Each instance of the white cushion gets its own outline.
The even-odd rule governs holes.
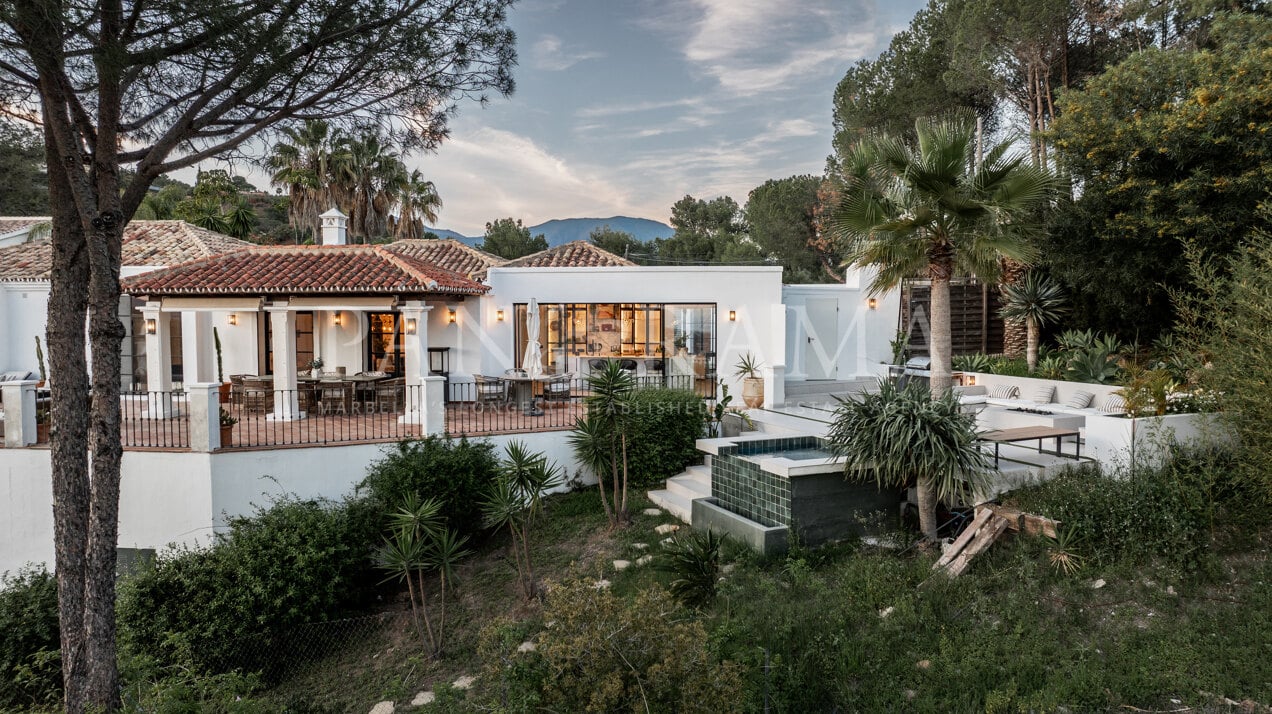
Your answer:
[[[1035,388],[1032,399],[1036,404],[1050,404],[1053,400],[1055,393],[1055,389],[1054,385],[1042,385]]]
[[[1100,408],[1100,411],[1107,414],[1121,414],[1126,412],[1127,406],[1125,398],[1119,395],[1109,395]]]
[[[989,398],[1000,399],[1013,399],[1019,397],[1019,388],[1014,385],[1000,385],[993,388],[989,394]]]
[[[1079,390],[1072,395],[1069,400],[1065,402],[1065,406],[1080,409],[1084,409],[1090,406],[1094,397],[1093,393]]]

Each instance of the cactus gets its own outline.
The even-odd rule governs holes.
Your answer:
[[[217,379],[219,383],[224,383],[223,372],[222,351],[222,347],[218,332],[216,327],[213,327],[214,347],[215,347],[217,370]]]
[[[46,382],[47,376],[45,362],[41,341],[39,336],[37,334],[34,338],[36,355],[39,367],[40,377],[40,382]]]

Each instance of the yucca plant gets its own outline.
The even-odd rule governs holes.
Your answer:
[[[1076,548],[1080,543],[1082,539],[1078,531],[1072,528],[1058,527],[1054,538],[1047,537],[1048,545],[1047,554],[1050,565],[1059,572],[1067,576],[1072,576],[1080,570],[1084,563],[1084,558],[1076,552]]]
[[[863,394],[860,401],[841,400],[827,438],[830,449],[837,455],[845,458],[844,470],[849,479],[873,480],[882,488],[901,488],[913,482],[917,485],[921,529],[925,538],[937,540],[936,506],[938,501],[952,502],[968,489],[975,491],[982,483],[990,468],[988,457],[977,441],[974,416],[963,412],[957,394],[948,391],[935,398],[921,384],[913,383],[901,388],[889,381],[881,381],[878,394]]]
[[[664,547],[663,556],[655,566],[659,570],[673,574],[675,578],[669,585],[670,592],[683,604],[689,607],[700,609],[711,603],[715,599],[720,570],[721,550],[727,537],[706,529],[679,537]]]
[[[1001,295],[1003,303],[999,313],[1008,322],[1022,322],[1026,325],[1027,342],[1026,357],[1029,373],[1035,372],[1037,366],[1040,332],[1041,328],[1058,320],[1067,310],[1062,289],[1055,281],[1031,271],[1024,279],[1016,283],[1002,286]]]
[[[590,394],[585,400],[586,416],[578,419],[568,439],[577,457],[597,475],[601,501],[611,528],[623,526],[629,521],[627,505],[627,486],[628,476],[627,451],[630,420],[627,413],[629,400],[636,385],[631,374],[621,368],[615,360],[608,360],[605,367],[589,376],[588,381]],[[611,476],[612,504],[607,500],[605,478],[606,471]]]
[[[541,453],[531,451],[524,442],[512,441],[505,448],[505,456],[497,478],[491,488],[483,505],[484,520],[487,527],[497,529],[506,528],[509,532],[523,597],[528,601],[536,595],[537,589],[530,549],[531,529],[542,508],[542,499],[547,492],[561,483],[561,470]]]

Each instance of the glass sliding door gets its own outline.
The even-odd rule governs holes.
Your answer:
[[[403,376],[405,372],[404,357],[404,340],[401,328],[401,322],[399,313],[369,313],[368,318],[368,330],[365,343],[367,347],[366,360],[366,370],[381,371],[393,377]]]

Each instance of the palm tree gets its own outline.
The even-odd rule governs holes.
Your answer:
[[[611,528],[621,527],[628,522],[627,499],[627,482],[628,476],[627,449],[630,420],[628,416],[628,403],[635,386],[633,376],[619,366],[617,360],[608,360],[605,368],[590,375],[588,379],[590,394],[585,401],[587,409],[586,416],[578,419],[569,439],[577,457],[597,474],[601,501]],[[611,477],[612,506],[606,498],[606,487],[604,475],[608,471]]]
[[[1048,278],[1031,271],[1024,279],[1014,284],[1003,285],[1001,289],[1003,305],[999,313],[1006,321],[1025,324],[1027,335],[1026,355],[1029,373],[1033,373],[1037,367],[1040,328],[1059,319],[1066,311],[1064,296],[1059,284]]]
[[[442,201],[433,182],[423,178],[422,172],[417,169],[412,171],[399,190],[398,203],[400,215],[394,227],[394,237],[400,239],[416,239],[422,237],[422,222],[433,224],[438,220],[438,211],[442,206]]]
[[[516,563],[523,596],[528,601],[537,594],[530,544],[532,527],[542,508],[542,500],[546,493],[561,482],[561,470],[541,453],[531,451],[524,442],[512,441],[505,448],[506,456],[502,463],[498,477],[491,486],[483,503],[484,522],[486,527],[497,530],[507,527],[512,539],[511,547]]]
[[[289,199],[289,224],[298,232],[311,231],[316,238],[319,230],[319,215],[336,205],[336,192],[333,188],[333,167],[344,159],[345,152],[341,133],[324,120],[308,120],[301,128],[284,128],[285,139],[277,142],[263,164],[272,171],[271,180],[272,185],[287,187]]]
[[[374,132],[346,140],[343,145],[345,150],[335,168],[336,183],[343,199],[340,204],[348,206],[350,232],[353,236],[360,237],[366,242],[373,237],[385,235],[387,218],[397,202],[401,187],[408,178],[401,160]]]
[[[879,393],[862,395],[859,401],[841,400],[826,439],[832,452],[845,458],[844,471],[851,478],[873,478],[880,487],[902,487],[916,481],[921,532],[930,540],[937,540],[936,504],[940,500],[950,501],[966,489],[975,492],[990,467],[988,457],[977,442],[974,416],[961,411],[958,396],[949,389],[936,396],[916,382],[903,387],[886,380],[881,382]]]
[[[1028,262],[1037,252],[1029,239],[1038,231],[1034,210],[1046,201],[1055,183],[1049,173],[1032,165],[1024,154],[1007,155],[1012,142],[1005,141],[989,148],[979,166],[975,166],[975,119],[962,115],[916,121],[917,144],[911,145],[899,137],[871,135],[850,148],[845,159],[841,201],[831,220],[831,232],[847,245],[846,263],[878,269],[870,288],[874,295],[895,287],[902,279],[924,277],[931,281],[930,320],[931,388],[934,398],[950,388],[952,368],[949,291],[950,279],[956,275],[972,275],[988,282],[997,279],[1001,256]]]

